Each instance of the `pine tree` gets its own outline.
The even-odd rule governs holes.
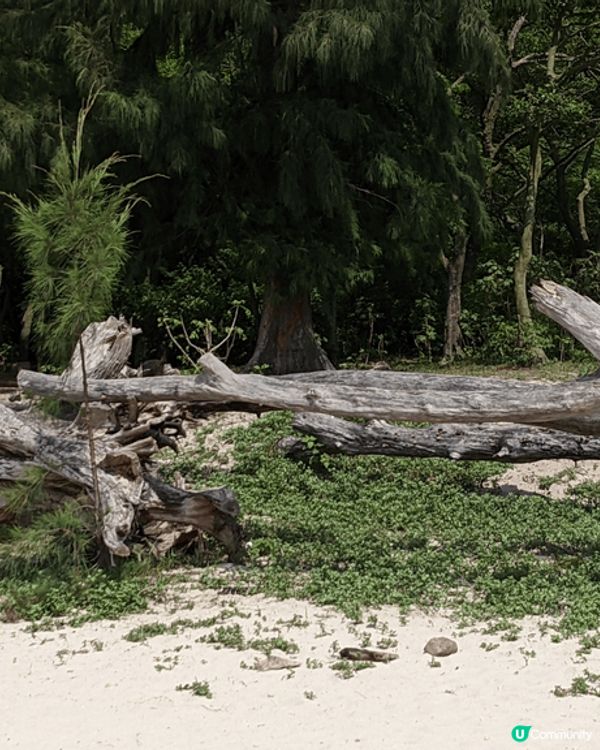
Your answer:
[[[55,44],[59,32],[48,21],[47,5],[40,3],[23,3],[10,0],[0,0],[0,189],[25,197],[28,191],[39,186],[42,174],[38,167],[47,168],[58,143],[59,101],[68,112],[71,97],[76,94],[75,87],[63,73],[66,69],[60,54],[56,55]],[[0,288],[0,343],[4,334],[8,340],[20,328],[23,311],[21,306],[24,268],[20,262],[16,246],[11,240],[12,213],[6,201],[0,201],[0,263],[4,268],[4,282]],[[26,356],[26,345],[20,356]]]
[[[80,112],[74,141],[70,147],[62,133],[58,150],[46,175],[43,194],[34,198],[31,204],[14,195],[9,195],[15,215],[15,237],[24,256],[29,279],[28,284],[29,299],[39,351],[53,365],[65,365],[82,331],[89,323],[101,320],[111,311],[112,294],[127,257],[129,234],[128,223],[133,208],[138,200],[132,193],[133,184],[114,185],[114,169],[124,159],[114,154],[95,166],[87,168],[81,159],[85,121],[95,99],[91,97]]]
[[[327,359],[314,338],[310,317],[310,291],[316,289],[327,299],[344,283],[348,269],[363,266],[382,253],[399,256],[424,248],[436,254],[451,242],[451,228],[463,223],[473,236],[481,233],[487,224],[480,196],[481,170],[478,145],[449,92],[451,77],[472,73],[488,81],[501,67],[501,46],[489,22],[486,0],[367,0],[314,0],[310,3],[229,0],[161,3],[156,0],[35,5],[19,0],[23,16],[44,22],[47,30],[38,46],[41,56],[67,61],[60,74],[65,86],[78,86],[81,95],[92,86],[101,88],[91,141],[96,152],[140,153],[138,170],[165,172],[172,180],[147,190],[156,214],[144,213],[144,227],[169,226],[169,234],[201,256],[225,244],[235,244],[250,279],[264,287],[263,314],[253,364],[269,364],[275,373],[327,366]],[[159,230],[144,233],[164,240]],[[178,252],[173,238],[167,252]],[[153,245],[157,258],[166,249]]]

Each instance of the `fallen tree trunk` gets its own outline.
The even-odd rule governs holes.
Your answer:
[[[90,401],[176,401],[240,402],[256,404],[277,409],[323,413],[334,416],[413,421],[472,423],[503,421],[524,424],[555,423],[560,420],[600,413],[600,384],[593,381],[549,385],[529,383],[517,386],[495,384],[493,390],[394,389],[369,386],[359,387],[254,375],[237,375],[210,353],[199,359],[204,371],[200,375],[159,377],[146,379],[89,380],[88,386]],[[19,376],[19,387],[37,394],[78,402],[83,401],[83,390],[75,385],[63,384],[58,377],[22,370]]]
[[[118,557],[127,557],[130,552],[125,540],[130,537],[136,518],[141,514],[145,520],[167,520],[180,524],[193,525],[196,529],[210,533],[223,543],[233,559],[241,555],[241,535],[235,518],[240,510],[233,493],[226,488],[189,492],[171,487],[144,472],[136,454],[108,439],[101,439],[96,442],[100,493],[99,524],[103,541],[109,551]],[[57,434],[42,424],[18,416],[9,408],[0,403],[0,450],[4,455],[2,464],[12,480],[17,474],[16,462],[23,459],[30,465],[41,467],[53,475],[90,494],[93,487],[92,475],[87,444],[83,439],[67,434]]]
[[[600,459],[600,439],[531,427],[520,427],[510,424],[464,426],[455,424],[447,424],[421,429],[399,427],[378,421],[360,424],[329,416],[303,413],[294,418],[293,427],[301,433],[314,436],[327,453],[357,455],[372,454],[392,456],[429,458],[438,457],[456,460],[485,460],[516,463],[530,462],[552,458],[579,459]],[[279,442],[280,450],[286,455],[297,458],[307,458],[307,446],[301,439],[290,437]]]
[[[443,392],[471,392],[504,393],[508,390],[524,391],[531,387],[532,381],[472,376],[438,375],[388,370],[327,370],[309,373],[301,373],[279,376],[272,379],[314,384],[347,386],[355,388],[381,388],[393,390],[424,391],[433,390]],[[542,382],[537,382],[538,385],[546,385]]]

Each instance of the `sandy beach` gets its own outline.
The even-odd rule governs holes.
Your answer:
[[[567,687],[584,668],[600,672],[600,655],[595,651],[583,663],[577,639],[553,643],[549,633],[542,636],[537,620],[526,620],[516,640],[502,640],[502,633],[484,634],[481,628],[460,628],[449,618],[413,613],[404,621],[392,607],[365,614],[361,623],[353,623],[337,612],[298,601],[224,595],[197,589],[193,584],[177,584],[172,598],[142,615],[32,633],[21,623],[0,625],[0,711],[3,719],[0,731],[0,746],[12,750],[73,750],[77,748],[142,748],[146,750],[212,748],[384,748],[501,749],[516,745],[510,734],[515,724],[530,725],[533,733],[586,731],[592,737],[555,740],[549,746],[560,748],[598,747],[600,740],[600,714],[597,697],[556,697],[552,692],[556,685]],[[281,654],[300,663],[298,668],[262,672],[251,668],[262,654],[255,650],[237,650],[200,640],[215,628],[188,626],[137,643],[123,637],[141,625],[224,616],[225,626],[240,625],[246,638],[279,636],[298,646],[297,654]],[[340,647],[382,644],[399,655],[395,661],[359,671],[346,680],[333,668]],[[443,635],[456,639],[459,653],[434,660],[422,651],[429,637]],[[194,681],[207,681],[212,695],[210,699],[176,688]]]

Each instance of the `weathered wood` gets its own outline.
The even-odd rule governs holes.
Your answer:
[[[115,378],[122,372],[131,354],[133,336],[140,332],[140,329],[134,329],[127,321],[110,316],[106,321],[89,324],[81,335],[85,356],[86,371],[88,378]],[[74,384],[82,382],[82,373],[80,347],[76,346],[68,366],[63,372],[60,377],[64,384],[70,383]]]
[[[70,481],[89,490],[93,485],[87,445],[83,441],[56,434],[20,419],[14,412],[0,404],[0,451],[8,453],[17,451],[26,455],[37,465],[47,469]],[[131,481],[99,469],[99,475],[101,480],[99,509],[103,539],[108,549],[117,556],[128,556],[129,550],[124,542],[130,531],[134,513],[133,507],[138,502],[142,487],[141,478]]]
[[[548,280],[543,280],[531,288],[530,292],[536,309],[553,320],[575,337],[596,359],[600,359],[600,306],[588,297],[581,295],[565,286],[557,284]]]
[[[91,380],[89,384],[90,400],[121,401],[133,398],[143,401],[200,401],[217,402],[240,401],[284,410],[315,412],[344,417],[414,421],[470,423],[508,421],[523,424],[543,424],[578,416],[600,413],[600,383],[590,382],[553,384],[498,385],[491,391],[396,389],[324,384],[256,375],[237,375],[210,353],[200,359],[204,371],[198,375],[140,379]],[[19,376],[19,384],[24,389],[73,401],[82,401],[82,389],[75,385],[64,385],[55,377],[23,370]]]
[[[546,382],[473,376],[437,375],[391,371],[365,370],[340,370],[288,375],[284,379],[303,383],[338,384],[362,389],[372,387],[427,392],[431,390],[442,392],[478,392],[501,397],[509,391],[531,393],[531,385],[550,385]],[[554,419],[544,423],[544,427],[585,435],[600,435],[600,416],[577,414],[571,417],[559,415]],[[598,380],[598,376],[588,376],[575,381],[579,383],[591,380]]]
[[[0,456],[0,482],[15,482],[24,478],[27,468],[34,466],[34,464],[14,458]]]
[[[164,483],[158,483],[163,489],[161,495],[156,491],[158,481],[143,473],[138,457],[126,448],[105,438],[97,441],[97,449],[100,501],[100,524],[103,540],[110,553],[124,558],[130,554],[127,544],[136,515],[145,512],[148,518],[174,521],[178,523],[191,523],[201,530],[212,534],[225,544],[231,555],[239,555],[239,533],[235,519],[239,509],[231,492],[223,488],[221,494],[214,490],[186,494],[187,501],[178,505],[164,499]],[[20,417],[0,403],[0,451],[12,473],[16,472],[13,461],[23,459],[32,464],[43,468],[90,493],[93,483],[87,443],[77,436],[56,433],[44,425]]]
[[[393,390],[459,392],[476,392],[503,393],[509,390],[527,390],[533,382],[543,386],[549,384],[541,381],[531,381],[473,376],[435,375],[422,373],[367,369],[345,369],[343,370],[327,370],[278,376],[272,379],[324,385],[338,385],[356,388],[380,388]]]
[[[152,492],[144,494],[143,513],[148,520],[168,521],[192,526],[210,533],[218,539],[226,548],[232,561],[239,561],[243,555],[241,532],[235,519],[239,514],[239,506],[234,494],[229,488],[224,487],[205,489],[197,492],[184,490],[168,485],[150,474],[145,474],[144,479]]]
[[[600,459],[600,439],[533,427],[521,427],[510,424],[499,424],[494,426],[445,424],[421,429],[398,427],[381,421],[359,424],[329,416],[304,413],[294,417],[293,427],[302,433],[314,436],[327,452],[355,455],[364,454],[427,458],[438,457],[459,460],[486,460],[516,463],[529,462],[552,458],[577,459]],[[305,458],[307,449],[302,439],[284,438],[280,443],[281,451],[292,457]]]

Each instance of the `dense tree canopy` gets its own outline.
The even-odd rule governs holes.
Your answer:
[[[561,343],[531,317],[522,300],[528,277],[549,267],[554,278],[571,279],[588,293],[597,291],[600,242],[598,131],[599,126],[600,14],[593,0],[551,2],[542,0],[408,0],[218,1],[105,0],[87,3],[0,1],[0,189],[27,201],[28,190],[39,194],[42,178],[60,144],[59,123],[74,130],[81,101],[94,92],[97,101],[89,119],[83,154],[91,166],[117,153],[138,155],[121,163],[114,178],[121,186],[151,173],[165,176],[139,185],[146,202],[133,210],[130,258],[116,288],[115,311],[133,315],[147,332],[143,354],[161,354],[170,343],[164,325],[176,336],[180,319],[193,334],[225,329],[237,304],[240,334],[232,356],[280,372],[327,366],[330,359],[468,353],[494,357],[556,355]],[[44,355],[39,342],[22,340],[26,255],[15,238],[10,202],[1,202],[0,356]]]

